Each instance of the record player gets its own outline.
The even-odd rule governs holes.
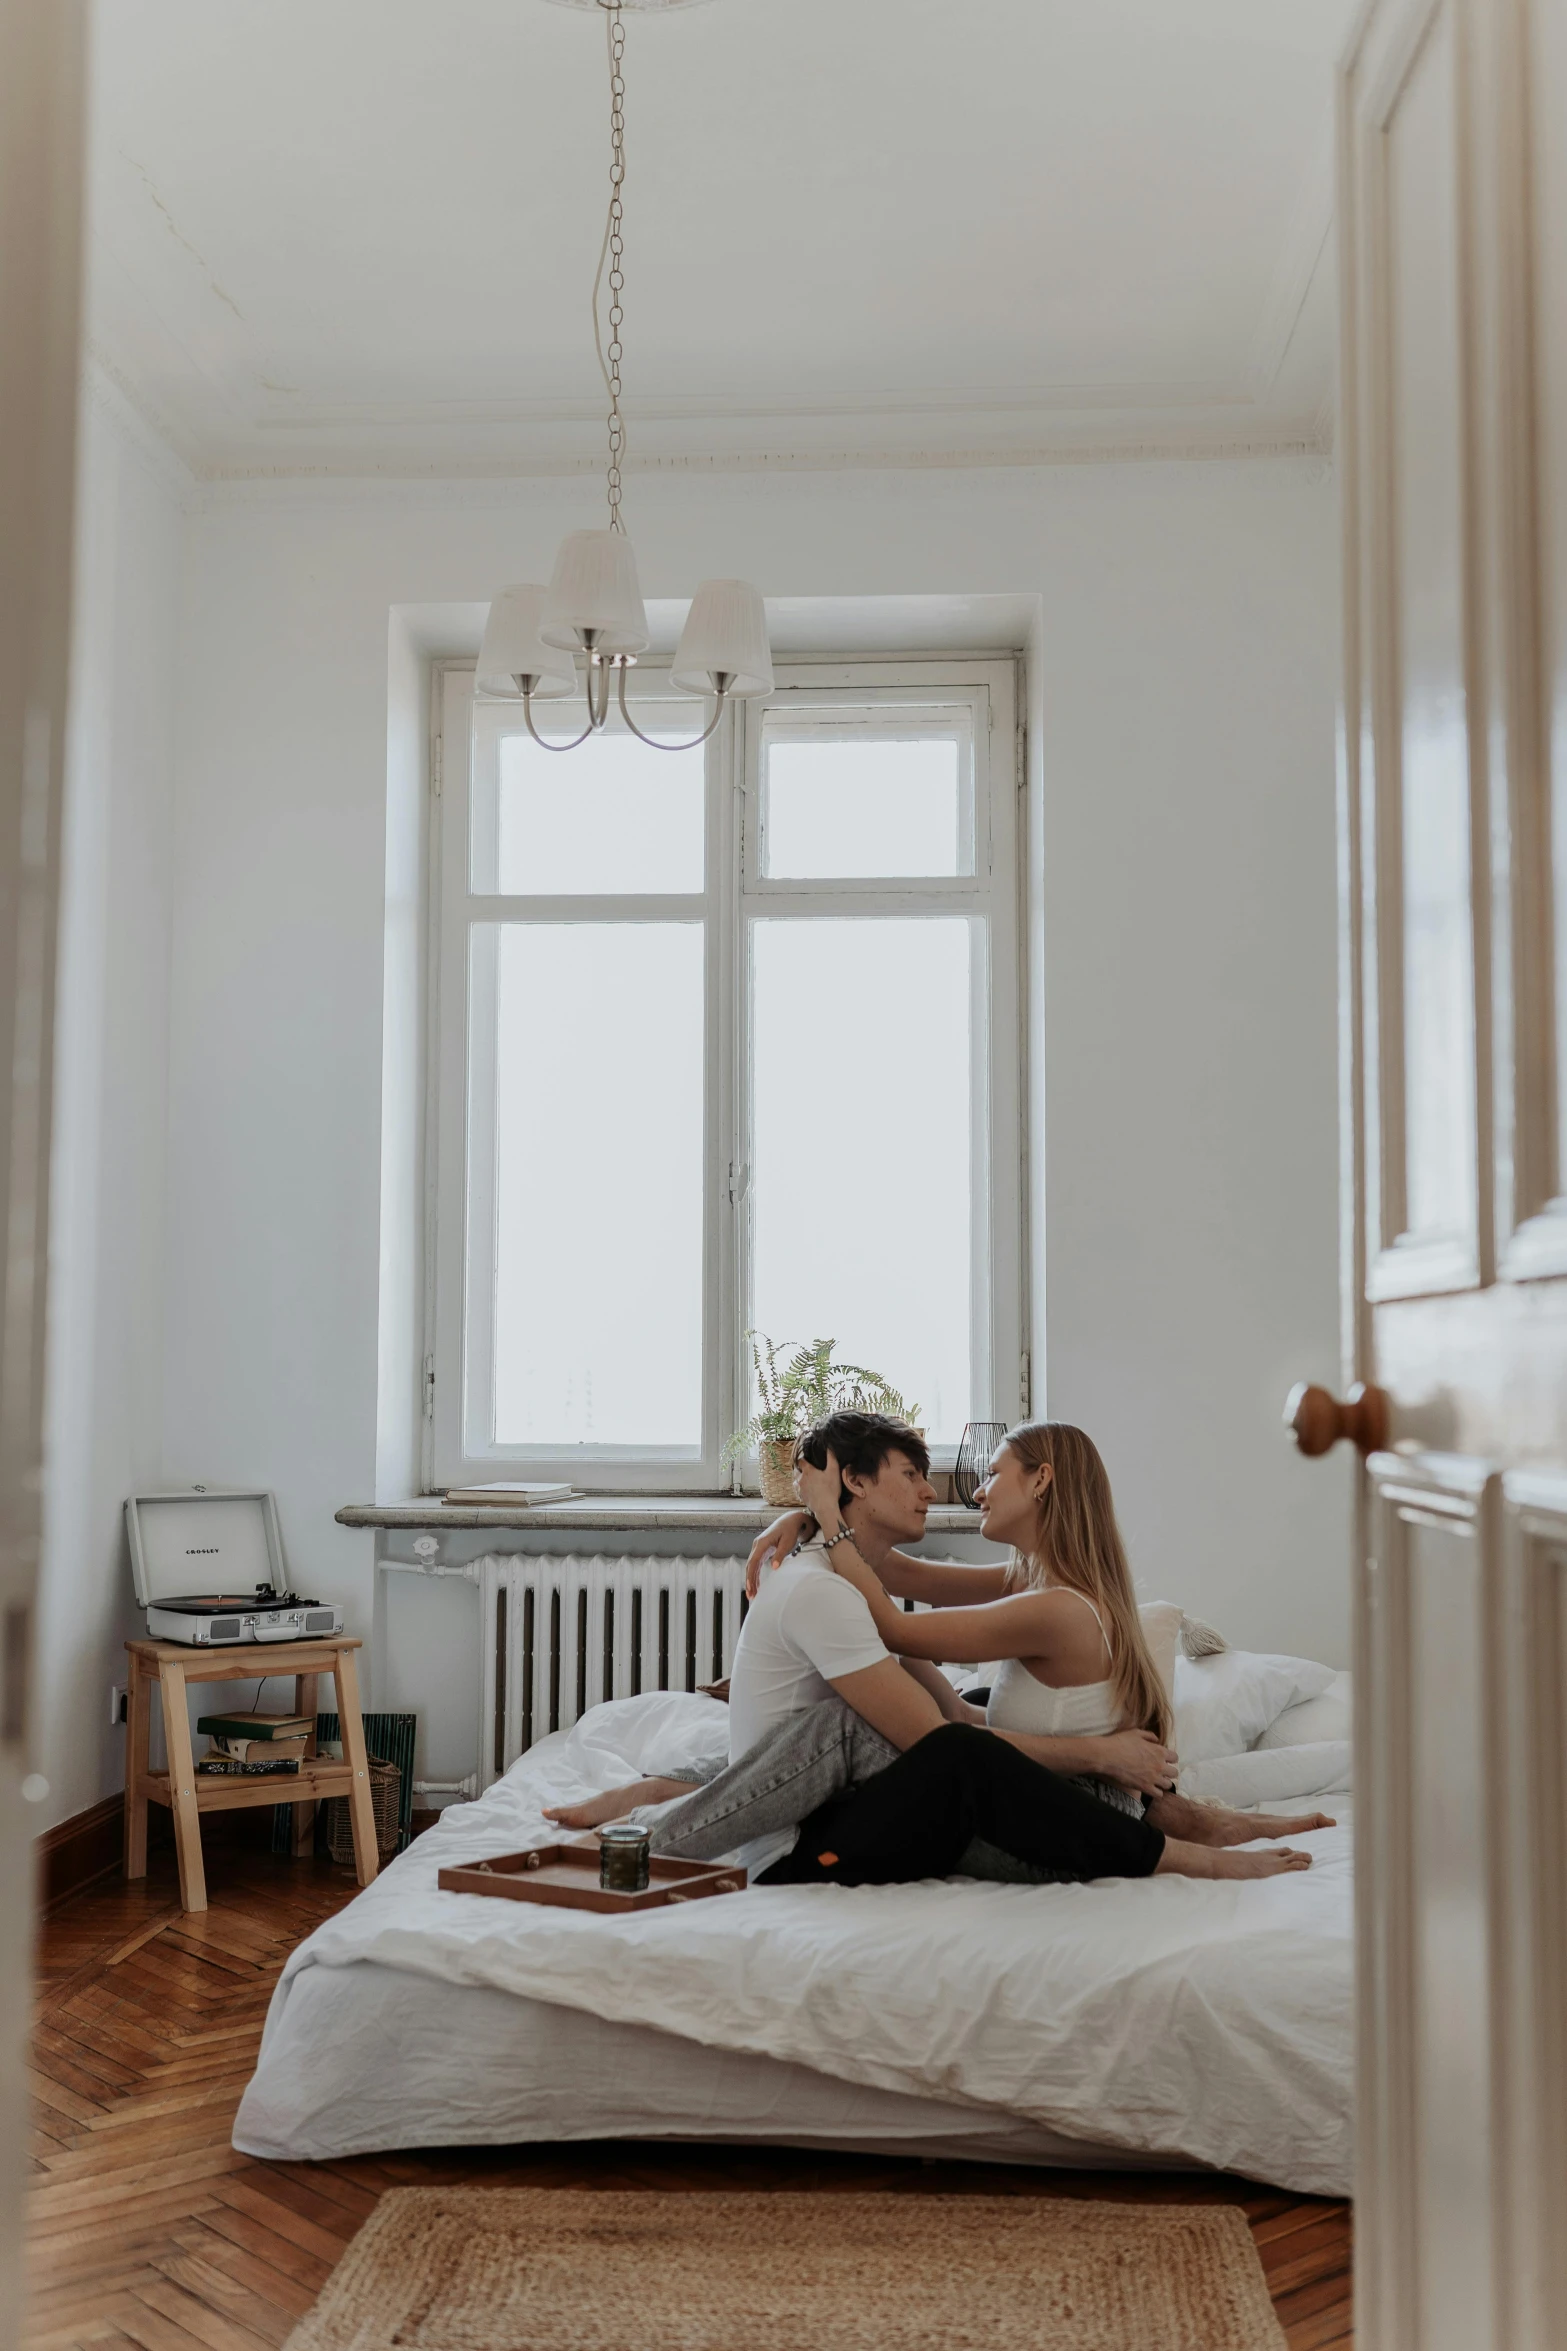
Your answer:
[[[130,1497],[125,1506],[136,1598],[146,1610],[150,1637],[195,1646],[235,1646],[327,1637],[343,1631],[340,1610],[291,1591],[284,1562],[274,1495],[262,1490],[215,1492],[201,1489]]]

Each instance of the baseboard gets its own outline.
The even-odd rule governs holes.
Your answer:
[[[35,1841],[40,1909],[46,1913],[74,1894],[116,1871],[122,1862],[124,1802],[123,1792],[118,1792],[42,1833]]]
[[[124,1793],[118,1792],[41,1834],[35,1841],[39,1913],[48,1914],[76,1894],[119,1871],[123,1858]],[[203,1848],[208,1851],[269,1845],[272,1815],[268,1806],[210,1812],[202,1820]],[[154,1853],[173,1847],[172,1822],[167,1808],[154,1802],[148,1805],[148,1849]]]

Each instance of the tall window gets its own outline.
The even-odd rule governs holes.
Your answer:
[[[783,670],[775,696],[729,715],[705,750],[649,750],[620,727],[563,756],[534,745],[514,704],[475,702],[471,671],[444,672],[433,1070],[435,1231],[428,1380],[430,1481],[559,1474],[597,1487],[690,1490],[728,1484],[724,1441],[752,1410],[748,1327],[785,1341],[827,1337],[913,1398],[939,1459],[972,1417],[1011,1417],[1022,1392],[1015,748],[1012,665],[958,661]],[[696,733],[701,719],[655,666],[638,666],[634,688],[672,742]],[[561,737],[579,730],[581,714],[554,704],[540,723]]]

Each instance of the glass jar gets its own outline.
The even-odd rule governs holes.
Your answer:
[[[650,1838],[647,1830],[628,1823],[606,1825],[600,1832],[600,1886],[605,1890],[623,1893],[636,1893],[647,1889],[650,1882]]]

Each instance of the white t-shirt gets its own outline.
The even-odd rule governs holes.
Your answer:
[[[730,1761],[745,1756],[781,1722],[830,1696],[832,1681],[883,1662],[889,1654],[876,1631],[870,1609],[860,1592],[833,1571],[817,1536],[779,1568],[765,1572],[758,1596],[745,1617],[731,1669],[729,1703]]]
[[[888,1655],[863,1596],[832,1570],[818,1536],[779,1569],[765,1571],[757,1599],[746,1614],[731,1669],[729,1704],[730,1762],[746,1755],[780,1723],[831,1695],[831,1681],[882,1662]],[[755,1839],[738,1856],[754,1877],[794,1846],[797,1831],[788,1829]]]

